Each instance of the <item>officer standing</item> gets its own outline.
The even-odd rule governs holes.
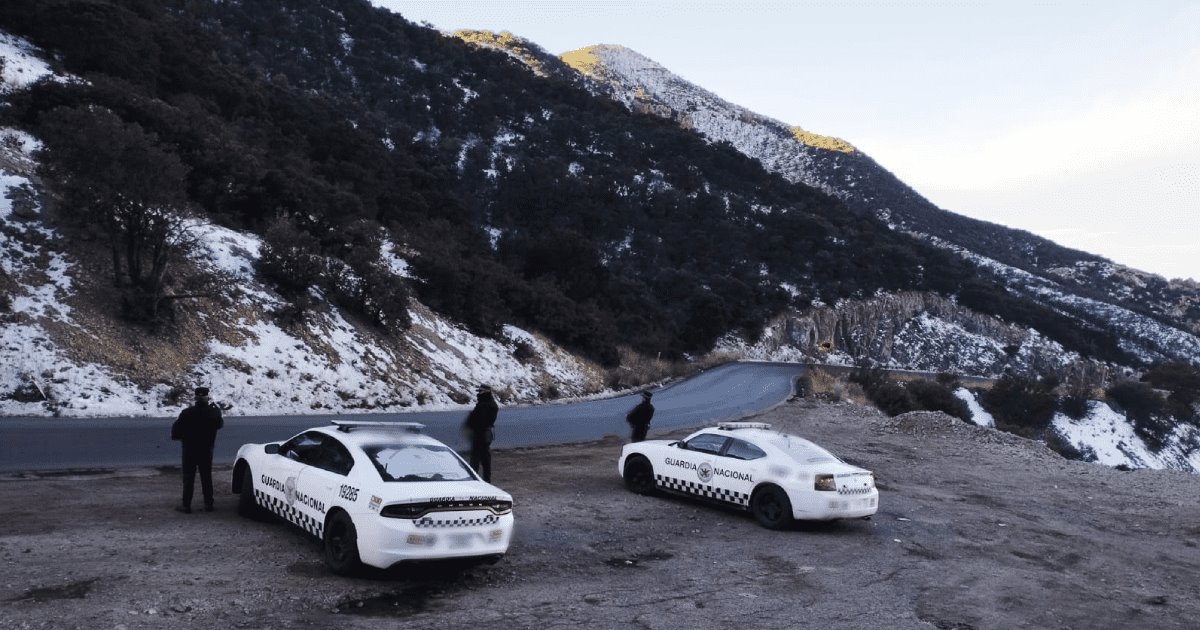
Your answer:
[[[651,402],[652,393],[647,389],[641,393],[642,399],[636,406],[627,413],[626,419],[632,428],[631,442],[637,442],[644,441],[655,410]]]
[[[182,474],[183,488],[182,503],[174,509],[184,513],[191,513],[191,503],[194,491],[194,483],[197,469],[200,475],[205,511],[210,512],[214,510],[214,497],[212,481],[212,464],[214,445],[217,432],[223,427],[223,417],[220,409],[209,397],[209,388],[199,386],[195,391],[195,403],[181,412],[171,429],[171,439],[182,443]]]
[[[498,405],[490,387],[486,385],[480,385],[477,389],[477,403],[465,420],[464,427],[470,441],[470,466],[481,475],[484,481],[490,482],[491,472],[491,462],[490,445],[494,438],[494,427],[498,413]]]

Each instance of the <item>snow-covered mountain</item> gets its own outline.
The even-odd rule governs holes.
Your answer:
[[[1062,247],[1028,233],[971,219],[937,208],[847,141],[809,132],[749,111],[679,77],[648,58],[621,46],[599,45],[564,53],[561,60],[592,81],[593,90],[607,94],[631,108],[667,117],[715,142],[726,142],[791,181],[804,183],[841,199],[851,211],[880,218],[892,226],[959,255],[994,273],[1010,291],[1032,297],[1087,324],[1119,330],[1123,349],[1145,362],[1168,359],[1200,362],[1200,285],[1189,281],[1168,281],[1158,276],[1120,266],[1099,257]]]

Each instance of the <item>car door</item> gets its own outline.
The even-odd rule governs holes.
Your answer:
[[[306,470],[321,457],[324,440],[323,433],[308,431],[294,437],[281,445],[278,452],[271,460],[270,465],[261,480],[268,499],[266,507],[286,520],[304,529],[315,536],[319,536],[323,528],[325,505],[314,497],[311,486],[317,486],[311,474],[308,482],[304,482]]]
[[[705,497],[716,498],[712,483],[713,478],[714,462],[719,457],[729,438],[717,434],[701,433],[685,441],[679,442],[677,446],[665,459],[665,466],[661,485],[668,489]]]
[[[746,440],[731,438],[718,459],[714,461],[713,484],[719,495],[720,500],[744,507],[749,505],[750,496],[760,475],[759,469],[766,457],[766,452]]]

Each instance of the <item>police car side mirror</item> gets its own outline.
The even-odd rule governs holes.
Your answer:
[[[681,441],[671,442],[670,446],[673,446],[682,449],[687,449],[687,446],[685,442]]]
[[[267,454],[278,454],[280,446],[277,444],[268,444],[264,446],[264,452]]]

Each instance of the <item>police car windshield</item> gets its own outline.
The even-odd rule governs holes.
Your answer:
[[[366,445],[363,449],[385,482],[432,481],[468,481],[474,479],[472,472],[449,448],[443,446],[405,443]]]
[[[841,461],[832,454],[808,440],[783,434],[774,437],[770,440],[771,444],[783,451],[795,461],[802,464],[816,464],[837,462]]]

